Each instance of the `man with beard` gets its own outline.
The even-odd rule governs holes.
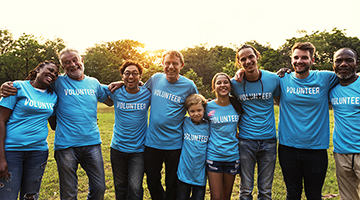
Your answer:
[[[56,125],[54,147],[55,151],[54,155],[57,163],[59,176],[60,194],[61,199],[77,199],[77,184],[78,186],[77,173],[79,163],[88,175],[89,181],[89,188],[88,199],[104,199],[104,195],[106,187],[103,161],[101,149],[101,141],[99,129],[97,123],[97,102],[103,102],[111,107],[113,101],[109,99],[105,91],[100,84],[97,79],[90,77],[84,75],[84,62],[77,50],[69,48],[65,48],[60,52],[59,57],[60,63],[66,75],[57,76],[59,77],[51,86],[58,95],[58,104],[55,110],[56,116]],[[4,83],[1,88],[2,95],[14,95],[17,88],[9,87],[9,83]]]
[[[321,199],[321,193],[328,165],[327,150],[329,147],[329,134],[330,136],[329,126],[328,94],[331,88],[338,83],[338,79],[335,73],[328,71],[311,71],[310,67],[315,61],[314,55],[315,47],[309,42],[295,44],[292,48],[292,63],[295,73],[286,74],[280,81],[281,92],[280,95],[280,109],[278,129],[279,141],[279,149],[278,147],[279,160],[287,190],[287,199],[301,199],[301,195],[304,181],[305,194],[308,199]]]
[[[336,166],[336,173],[340,196],[340,199],[345,199],[360,200],[360,143],[358,142],[360,138],[360,129],[359,125],[360,113],[360,81],[356,73],[356,69],[359,65],[359,61],[356,52],[349,48],[343,48],[335,52],[333,67],[335,72],[339,78],[339,84],[330,91],[330,98],[334,112],[334,128],[333,133],[334,155]]]

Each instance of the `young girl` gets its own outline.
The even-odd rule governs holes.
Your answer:
[[[213,101],[209,102],[206,110],[210,119],[210,135],[207,154],[206,168],[209,180],[211,199],[214,200],[230,200],[234,181],[235,175],[239,173],[239,150],[238,141],[236,137],[238,121],[242,110],[240,102],[234,96],[229,96],[232,86],[231,87],[230,77],[224,73],[217,73],[212,80],[212,86],[217,98]]]
[[[209,123],[204,117],[207,101],[201,94],[192,94],[185,100],[185,107],[187,110],[190,117],[185,117],[183,124],[183,129],[184,139],[177,173],[179,181],[178,180],[177,200],[182,200],[189,199],[191,191],[192,189],[192,200],[203,200],[205,195],[206,184],[205,165],[207,144],[209,136]]]

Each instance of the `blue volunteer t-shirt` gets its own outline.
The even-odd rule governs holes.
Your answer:
[[[360,153],[360,88],[360,79],[358,78],[355,82],[347,86],[342,86],[339,84],[333,88],[330,92],[330,98],[334,113],[334,123],[333,136],[334,152],[342,154]]]
[[[278,131],[279,133],[279,143],[286,146],[302,149],[329,149],[329,119],[328,94],[331,88],[338,83],[338,79],[335,73],[328,71],[310,71],[309,76],[303,79],[296,78],[294,73],[287,74],[282,78],[280,78],[280,86],[281,88]]]
[[[183,145],[182,149],[177,173],[179,180],[183,182],[191,185],[204,186],[206,185],[206,178],[205,169],[207,145],[210,133],[209,128],[209,122],[203,122],[202,124],[196,125],[192,122],[190,117],[185,117],[183,124]]]
[[[148,88],[151,92],[151,101],[149,125],[145,141],[145,146],[163,150],[172,150],[181,149],[182,145],[182,127],[181,127],[186,111],[184,105],[186,98],[191,94],[198,92],[194,82],[182,76],[181,75],[176,82],[172,83],[167,80],[165,73],[156,73],[148,80],[144,86]]]
[[[13,85],[18,91],[15,96],[11,96],[0,99],[0,106],[13,110],[6,125],[5,151],[45,151],[48,149],[47,140],[48,131],[47,120],[53,113],[57,102],[57,97],[56,92],[50,93],[46,90],[45,92],[35,89],[30,83],[30,81],[14,81]]]
[[[148,113],[148,109],[150,104],[151,92],[146,88],[140,86],[140,91],[134,94],[131,94],[126,91],[125,87],[122,87],[114,92],[113,95],[107,88],[107,86],[104,86],[108,96],[112,99],[114,103],[115,117],[111,147],[119,151],[127,153],[135,153],[144,152],[144,148],[145,136],[147,129]]]
[[[210,136],[208,144],[207,160],[222,162],[231,162],[235,161],[239,159],[239,149],[238,140],[236,137],[237,127],[240,115],[236,112],[232,105],[230,104],[226,106],[220,106],[213,101],[207,103],[206,111],[210,119]]]
[[[262,75],[260,80],[252,82],[244,80],[240,84],[233,79],[231,80],[235,94],[241,102],[244,113],[243,113],[239,123],[240,128],[239,133],[239,137],[244,139],[257,140],[263,140],[276,138],[276,131],[274,111],[274,106],[273,96],[280,96],[280,89],[279,80],[278,76],[274,73],[262,70],[261,71]]]
[[[56,82],[52,86],[58,95],[59,99],[57,108],[54,110],[56,111],[57,123],[55,134],[54,149],[56,150],[65,149],[71,147],[77,147],[101,144],[100,134],[97,122],[97,102],[104,102],[107,98],[107,94],[100,84],[97,79],[87,76],[82,80],[73,80],[66,75],[64,76],[59,76]]]

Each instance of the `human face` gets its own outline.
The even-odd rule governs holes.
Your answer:
[[[256,70],[258,70],[257,64],[257,60],[259,59],[258,55],[250,48],[245,48],[241,50],[238,53],[239,60],[238,61],[240,65],[241,66],[245,69],[245,73],[250,73]]]
[[[126,90],[130,93],[135,93],[139,91],[138,84],[139,86],[139,81],[141,80],[141,76],[138,69],[135,65],[130,65],[125,68],[125,69],[122,77],[125,84]]]
[[[292,55],[292,64],[294,69],[296,73],[300,74],[309,72],[310,67],[314,61],[314,60],[315,59],[310,57],[310,52],[307,50],[305,50],[295,49]]]
[[[163,63],[164,72],[166,75],[166,79],[170,82],[176,82],[179,78],[179,74],[184,65],[184,63],[181,63],[181,62],[180,58],[174,56],[168,55],[166,55],[164,59],[162,65]]]
[[[334,61],[333,68],[335,72],[340,79],[348,79],[356,75],[356,69],[359,63],[358,62],[355,57],[355,54],[351,51],[347,49],[343,49],[341,50],[336,52],[334,56]]]
[[[51,84],[56,81],[57,77],[58,77],[59,69],[55,64],[49,63],[51,64],[46,64],[42,67],[39,67],[37,70],[37,74],[34,82],[34,86],[41,89],[45,89],[46,88]]]
[[[193,105],[188,108],[188,112],[193,122],[201,123],[204,115],[204,108],[202,104],[200,103]]]
[[[63,54],[61,58],[62,64],[62,66],[61,66],[65,72],[71,79],[78,80],[83,80],[84,78],[84,65],[83,60],[79,55],[74,52],[69,52],[64,54]]]
[[[228,96],[231,90],[230,80],[224,75],[218,75],[216,79],[214,85],[214,90],[216,94],[216,96]]]

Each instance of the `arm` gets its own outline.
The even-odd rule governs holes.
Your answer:
[[[114,91],[122,87],[123,85],[124,87],[124,83],[123,81],[119,81],[117,82],[113,82],[108,85],[108,90],[112,93],[116,92]]]
[[[241,83],[244,77],[245,71],[243,68],[241,68],[236,72],[235,77],[234,77],[237,82]]]
[[[277,103],[275,104],[279,106],[280,104],[280,96],[274,96],[274,102]]]
[[[103,103],[108,106],[113,106],[114,105],[113,101],[109,96]]]
[[[57,126],[56,121],[56,115],[50,117],[49,116],[48,121],[52,130],[55,130],[56,128],[56,124]]]
[[[9,82],[6,82],[2,84],[0,90],[1,88],[1,96],[3,97],[14,96],[16,94],[17,90],[14,86],[13,88],[13,82],[7,81]]]
[[[285,76],[285,73],[289,73],[287,74],[291,73],[291,69],[287,68],[282,68],[278,70],[276,74],[281,78]]]
[[[8,171],[8,167],[5,156],[5,147],[6,129],[6,124],[12,112],[10,109],[0,106],[0,178],[8,178],[10,177],[10,173]]]

